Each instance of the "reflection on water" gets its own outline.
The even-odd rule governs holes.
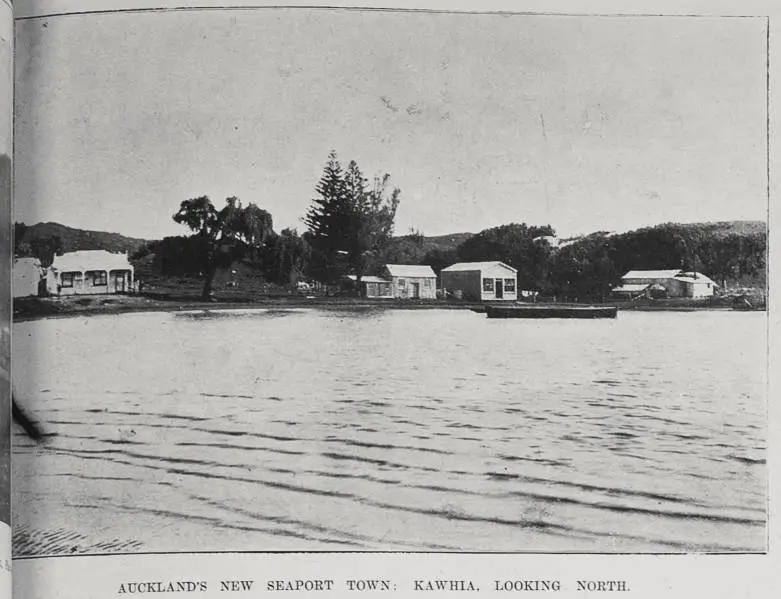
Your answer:
[[[15,325],[16,387],[53,436],[40,448],[17,434],[14,452],[15,551],[20,555],[74,552],[308,549],[566,551],[764,551],[766,534],[765,313],[621,313],[616,321],[490,320],[473,312],[452,310],[388,311],[233,310],[55,319]]]

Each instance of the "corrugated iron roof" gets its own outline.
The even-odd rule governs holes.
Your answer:
[[[500,266],[510,270],[516,274],[518,270],[500,261],[490,261],[488,262],[467,262],[457,263],[443,269],[443,272],[475,271],[483,270],[491,267]]]
[[[626,273],[621,279],[632,279],[636,278],[649,279],[666,279],[673,278],[681,272],[681,269],[670,269],[666,270],[633,270]]]
[[[622,280],[633,279],[674,279],[679,281],[688,282],[710,283],[715,285],[715,282],[702,273],[690,271],[684,271],[681,269],[673,270],[635,270],[627,272],[622,278]]]
[[[715,285],[715,282],[704,274],[697,272],[681,272],[673,278],[676,280],[686,282],[709,283]]]
[[[361,281],[365,283],[388,283],[392,282],[389,279],[375,276],[367,276],[361,276]],[[357,281],[357,275],[347,275],[347,278],[353,281]]]
[[[126,254],[121,254],[113,253],[103,250],[83,250],[79,251],[69,252],[59,256],[55,256],[51,267],[61,272],[101,270],[132,270],[133,268],[129,262]]]
[[[436,275],[429,265],[411,265],[387,264],[386,268],[392,277],[426,278],[436,278]]]

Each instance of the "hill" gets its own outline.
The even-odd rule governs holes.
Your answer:
[[[555,276],[554,286],[568,291],[575,287],[581,295],[599,295],[614,285],[622,274],[632,270],[651,270],[683,268],[701,272],[715,280],[722,288],[749,287],[765,288],[766,281],[767,225],[760,221],[723,221],[700,223],[666,223],[622,233],[597,233],[566,241],[555,254],[551,271]]]
[[[474,235],[470,233],[457,233],[445,235],[428,237],[414,233],[407,235],[394,237],[385,252],[383,262],[387,263],[408,264],[430,264],[437,273],[442,268],[457,261],[457,250],[465,241]]]
[[[638,229],[637,231],[649,229],[658,229],[663,227],[674,228],[687,232],[709,237],[713,239],[720,239],[732,235],[746,236],[759,235],[765,235],[767,232],[767,223],[762,221],[718,221],[714,222],[694,223],[674,223],[670,222],[643,229]]]
[[[132,253],[148,241],[142,239],[129,237],[116,233],[78,229],[54,222],[45,222],[29,226],[21,223],[15,223],[15,252],[19,255],[32,255],[36,246],[46,245],[52,247],[57,246],[55,251],[66,252],[82,250],[104,250],[117,253]]]
[[[451,234],[436,236],[424,237],[425,242],[441,249],[455,249],[465,241],[473,236],[473,233],[455,233]]]

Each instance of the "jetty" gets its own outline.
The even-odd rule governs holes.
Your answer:
[[[552,304],[545,305],[537,304],[525,304],[493,305],[487,304],[484,309],[488,318],[575,318],[580,319],[617,318],[617,306],[572,305]]]

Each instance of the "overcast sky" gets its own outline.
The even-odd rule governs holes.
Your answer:
[[[478,230],[503,223],[552,224],[561,236],[601,230],[621,231],[656,223],[766,218],[765,20],[747,18],[593,17],[471,15],[284,9],[88,15],[44,18],[17,24],[16,219],[29,223],[49,221],[149,238],[186,232],[170,219],[183,199],[206,194],[219,204],[231,194],[271,211],[277,229],[300,224],[329,151],[334,148],[344,163],[354,158],[368,176],[388,171],[402,191],[396,232],[415,228],[429,235]]]

